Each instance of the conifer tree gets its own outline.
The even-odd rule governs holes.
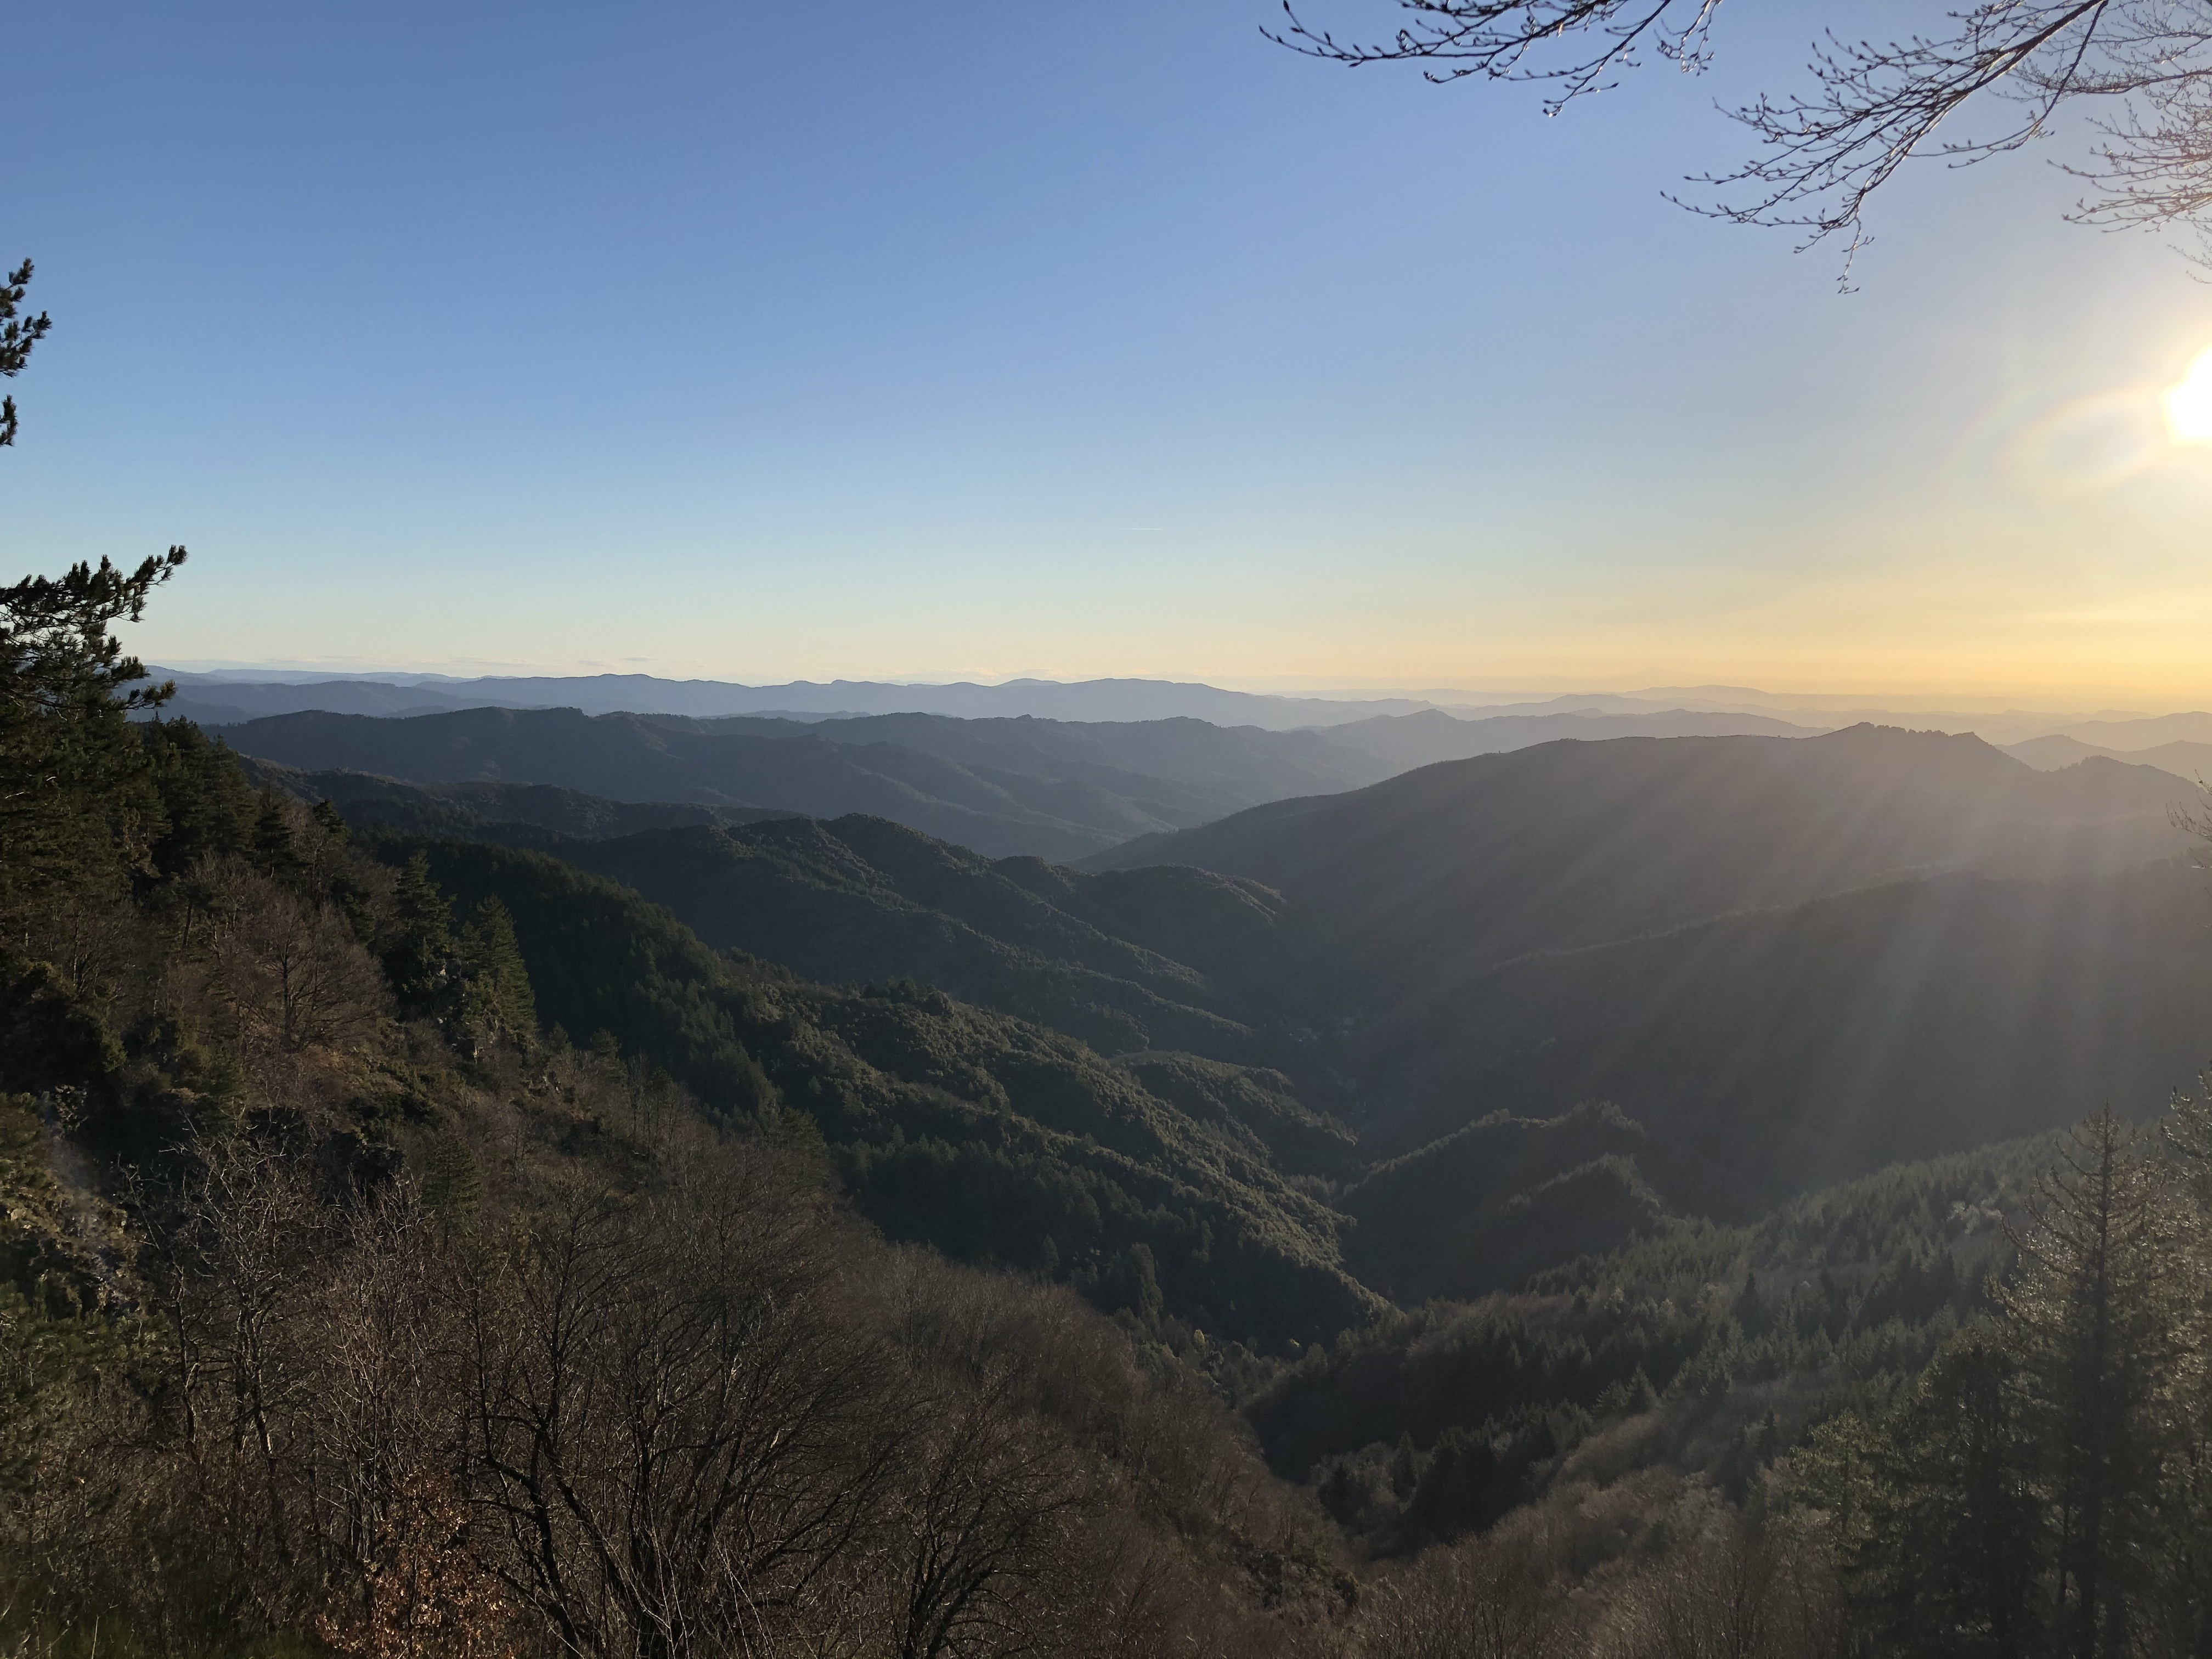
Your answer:
[[[2212,1655],[2212,1077],[2206,1077],[2194,1096],[2178,1096],[2162,1132],[2167,1151],[2177,1168],[2183,1247],[2176,1265],[2186,1272],[2186,1285],[2179,1292],[2182,1360],[2171,1400],[2171,1431],[2160,1498],[2164,1522],[2156,1563],[2161,1585],[2160,1633],[2166,1650],[2194,1656]]]
[[[1854,1542],[1856,1565],[1866,1576],[1876,1624],[1900,1653],[2008,1656],[2033,1650],[2043,1625],[2038,1585],[2053,1553],[2052,1528],[2035,1482],[2035,1449],[2026,1434],[2018,1358],[1993,1328],[1978,1327],[1948,1346],[1916,1385],[1873,1457],[1863,1493],[1868,1512]]]
[[[451,905],[430,878],[427,856],[417,852],[401,870],[395,884],[390,930],[381,951],[386,973],[404,1012],[418,1017],[434,1013],[449,981],[453,950],[451,931]]]
[[[459,944],[458,958],[463,982],[463,1018],[471,1030],[493,1041],[510,1041],[526,1049],[535,1046],[538,1030],[534,995],[508,910],[496,896],[485,898],[463,931]]]
[[[259,808],[252,839],[255,862],[268,874],[279,879],[296,875],[301,864],[298,840],[285,799],[272,787],[265,787],[259,792]]]
[[[145,747],[126,718],[131,711],[156,708],[173,693],[173,686],[137,687],[147,673],[137,659],[124,655],[110,629],[118,621],[139,619],[151,590],[167,580],[185,562],[185,550],[178,546],[126,574],[103,559],[96,568],[81,562],[58,579],[33,575],[0,591],[0,923],[18,949],[31,945],[39,908],[58,891],[109,889],[145,863],[161,825],[161,805],[150,785]]]
[[[2203,1231],[2192,1222],[2167,1166],[2141,1158],[2131,1133],[2105,1111],[2076,1129],[2016,1238],[2020,1262],[1993,1297],[1994,1317],[1954,1337],[1883,1425],[1855,1439],[1839,1425],[1823,1430],[1804,1462],[1808,1483],[1831,1513],[1836,1547],[1888,1652],[1994,1656],[2050,1652],[2093,1659],[2146,1652],[2209,1653],[2205,1478]],[[2185,1120],[2176,1152],[2197,1129]]]
[[[147,867],[148,850],[161,828],[159,803],[148,781],[146,752],[126,721],[129,712],[155,708],[173,694],[174,686],[137,687],[147,674],[137,659],[125,655],[111,630],[116,621],[138,621],[152,589],[167,580],[185,561],[185,550],[174,545],[126,575],[103,557],[96,569],[81,562],[59,578],[31,576],[0,591],[0,947],[34,954],[39,913],[65,892],[112,896],[124,877]],[[0,379],[19,374],[51,326],[48,316],[21,313],[33,267],[27,258],[0,282]],[[0,399],[0,447],[13,444],[20,424],[12,396]]]
[[[33,272],[33,262],[26,258],[0,283],[0,378],[13,378],[25,367],[35,345],[50,331],[51,320],[44,313],[32,318],[21,314]],[[19,428],[19,417],[12,395],[0,398],[0,447],[13,446]]]
[[[2021,1271],[1997,1295],[2003,1339],[2018,1364],[2025,1431],[2040,1454],[2038,1474],[2054,1548],[2047,1600],[2060,1650],[2085,1659],[2129,1652],[2136,1600],[2150,1589],[2146,1567],[2158,1546],[2160,1473],[2166,1440],[2165,1409],[2182,1358],[2180,1240],[2158,1171],[2136,1156],[2130,1133],[2106,1109],[2076,1129],[2020,1238]]]

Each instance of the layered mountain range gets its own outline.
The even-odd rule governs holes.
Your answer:
[[[216,728],[240,753],[303,769],[341,769],[434,784],[522,782],[562,787],[626,803],[685,803],[737,812],[870,813],[991,854],[1075,859],[1141,836],[1207,823],[1259,803],[1356,787],[1436,761],[1528,746],[1559,738],[1796,729],[1759,717],[1705,714],[1504,715],[1466,721],[1434,711],[1372,718],[1322,731],[1215,726],[1196,719],[1079,724],[1028,717],[969,720],[915,713],[804,722],[758,716],[699,720],[680,716],[484,708],[400,718],[306,711]]]
[[[1046,799],[1149,802],[1158,816],[1389,763],[1376,749],[1468,738],[1428,713],[1370,723],[1365,751],[1332,733],[901,716],[808,725],[477,711],[405,720],[290,715],[238,730],[263,780],[384,834],[534,848],[658,903],[705,945],[833,986],[921,986],[1080,1042],[1179,1117],[1226,1125],[1284,1177],[1322,1182],[1352,1273],[1396,1298],[1480,1292],[1684,1213],[1744,1218],[1824,1182],[2065,1122],[2105,1100],[2139,1115],[2189,1081],[2212,1047],[2212,906],[2174,815],[2195,797],[2170,773],[2101,757],[2044,772],[1976,738],[1863,726],[1802,739],[1757,735],[1556,740],[1459,759],[1120,841],[1072,866],[930,832],[917,817],[1035,835]],[[884,811],[842,810],[826,786],[811,811],[743,805],[744,791],[806,775],[791,757]],[[1064,814],[1046,827],[1072,841],[1107,829]]]
[[[1232,690],[1200,683],[1127,678],[1068,682],[1024,678],[994,683],[793,682],[769,686],[624,674],[459,678],[423,672],[285,678],[264,671],[194,672],[155,667],[153,678],[173,681],[179,693],[173,711],[203,724],[234,724],[270,715],[312,710],[394,716],[487,707],[672,714],[706,719],[760,715],[799,720],[919,712],[968,720],[1029,717],[1081,723],[1139,723],[1181,718],[1274,730],[1322,728],[1413,713],[1438,713],[1468,721],[1504,715],[1683,714],[1753,717],[1786,731],[1816,732],[1865,723],[1976,734],[2002,746],[2059,734],[2092,749],[2129,753],[2176,742],[2212,743],[2212,712],[2061,711],[1999,707],[1953,708],[1863,696],[1773,693],[1744,686],[1711,685],[1565,694],[1422,688],[1289,695]]]

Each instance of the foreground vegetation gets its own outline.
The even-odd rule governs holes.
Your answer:
[[[357,839],[339,812],[251,787],[234,757],[185,722],[127,719],[150,695],[111,635],[182,563],[180,553],[126,575],[101,566],[0,593],[0,1641],[25,1652],[705,1655],[2032,1653],[2198,1655],[2211,1644],[2212,1115],[2186,1100],[2148,1137],[2100,1117],[2072,1135],[1884,1173],[1734,1229],[1655,1213],[1626,1156],[1635,1127],[1595,1109],[1548,1125],[1500,1118],[1352,1183],[1281,1173],[1294,1148],[1341,1159],[1343,1132],[1231,1063],[1152,1053],[1115,1066],[1075,1040],[910,982],[833,989],[701,941],[630,890],[540,852],[476,842]],[[1413,1284],[1439,1249],[1489,1256],[1584,1188],[1620,1204],[1634,1241],[1481,1298],[1399,1312],[1346,1266]],[[1339,1247],[1350,1222],[1496,1170],[1519,1170],[1454,1236],[1376,1255]]]

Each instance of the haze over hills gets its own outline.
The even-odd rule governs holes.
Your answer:
[[[1623,713],[1577,708],[1547,712],[1456,715],[1435,709],[1395,717],[1380,716],[1329,728],[1326,734],[1331,743],[1359,750],[1385,763],[1392,774],[1440,762],[1510,751],[1565,738],[1592,742],[1634,735],[1656,738],[1751,735],[1796,738],[1814,735],[1826,728],[1790,722],[1765,715],[1674,709]]]
[[[307,710],[386,715],[476,707],[574,708],[592,714],[623,712],[710,718],[766,714],[793,717],[922,713],[973,719],[1030,715],[1065,720],[1121,722],[1186,717],[1279,731],[1409,711],[1431,705],[1403,697],[1352,701],[1238,692],[1202,684],[1141,679],[1114,679],[1071,683],[1028,678],[999,684],[899,684],[852,680],[752,686],[715,681],[676,681],[635,674],[453,679],[429,676],[276,680],[155,669],[155,677],[176,681],[183,715],[210,724]]]
[[[1960,867],[2021,876],[2125,866],[2179,849],[2169,809],[2190,793],[2163,771],[2100,759],[2058,773],[2039,773],[1977,738],[1862,726],[1803,740],[1745,737],[1559,743],[1422,769],[1354,793],[1274,803],[1201,828],[1127,844],[1087,860],[1096,869],[1181,861],[1256,879],[1338,915],[1394,915],[1450,940],[1449,953],[1479,963],[1623,938],[1739,908],[1793,902],[1882,879]]]
[[[2146,747],[2129,749],[2100,747],[2069,734],[2056,733],[2008,745],[2006,751],[2041,770],[2057,770],[2094,757],[2156,768],[2192,782],[2212,776],[2212,741],[2169,740]]]
[[[2212,1057],[2212,906],[2202,872],[2170,864],[2039,882],[1955,874],[1890,884],[1774,909],[1714,918],[1652,936],[1526,957],[1483,970],[1462,967],[1375,1010],[1346,1058],[1371,1093],[1362,1117],[1375,1151],[1418,1147],[1480,1109],[1542,1117],[1590,1099],[1613,1102],[1650,1136],[1643,1166],[1671,1203],[1740,1220],[1792,1195],[1899,1160],[1929,1157],[2066,1124],[2107,1103],[2134,1119],[2152,1115]]]
[[[2148,1112],[2212,1049],[2212,949],[2200,876],[2175,861],[2185,843],[2168,811],[2190,793],[2166,773],[2101,759],[2044,775],[1975,739],[1863,728],[1796,742],[1751,738],[1565,744],[1428,768],[1350,794],[1283,803],[1093,857],[1093,869],[1186,862],[1277,890],[1361,997],[1341,1064],[1363,1091],[1351,1114],[1375,1152],[1410,1152],[1491,1110],[1547,1119],[1589,1099],[1611,1099],[1652,1134],[1645,1164],[1670,1200],[1733,1213],[1900,1156],[1929,1154],[2072,1120],[2098,1095]]]
[[[1356,787],[1435,760],[1526,746],[1570,733],[1595,739],[1631,732],[1774,730],[1778,724],[1758,717],[1673,713],[1644,715],[1548,714],[1460,720],[1436,711],[1376,717],[1322,731],[1217,726],[1192,718],[1107,724],[907,714],[805,721],[744,716],[715,719],[483,708],[394,718],[307,712],[217,728],[242,753],[307,770],[344,769],[421,782],[533,782],[630,802],[689,802],[733,811],[878,815],[994,855],[1019,853],[1068,860],[1149,834],[1202,823],[1261,802]]]
[[[1134,799],[1082,779],[972,767],[908,746],[884,743],[834,743],[813,734],[776,738],[714,730],[677,719],[623,714],[589,717],[573,710],[477,709],[397,720],[316,713],[274,717],[223,732],[241,752],[306,769],[342,769],[425,782],[490,781],[553,784],[620,800],[688,802],[721,807],[776,808],[830,817],[861,811],[888,817],[984,851],[1074,857],[1164,824],[1205,822],[1221,809],[1161,799],[1158,790]]]
[[[173,714],[212,726],[304,710],[398,716],[474,707],[574,708],[587,713],[672,714],[706,719],[764,715],[801,722],[869,714],[927,714],[966,720],[1031,717],[1082,723],[1127,723],[1182,718],[1279,731],[1327,726],[1431,710],[1474,720],[1496,715],[1689,714],[1735,715],[1771,724],[1647,732],[1647,735],[1686,735],[1698,731],[1821,731],[1863,723],[1978,734],[2001,745],[2062,732],[2094,746],[2126,751],[2172,741],[2212,741],[2212,714],[1953,708],[1877,697],[1769,693],[1754,688],[1711,685],[1567,694],[1431,689],[1304,696],[1237,691],[1200,684],[1134,678],[1075,682],[1027,678],[988,684],[840,681],[761,686],[627,674],[459,678],[428,674],[286,676],[265,672],[189,672],[155,668],[179,688]]]

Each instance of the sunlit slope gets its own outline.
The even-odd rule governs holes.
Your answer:
[[[1170,1309],[1208,1329],[1310,1340],[1370,1316],[1381,1304],[1343,1271],[1336,1237],[1342,1218],[1276,1167],[1273,1142],[1297,1139],[1297,1103],[1110,1063],[1078,1041],[914,985],[830,988],[709,948],[668,913],[628,890],[538,853],[491,845],[434,842],[386,844],[387,856],[422,850],[432,877],[465,913],[494,896],[510,912],[543,1018],[586,1042],[604,1031],[620,1052],[649,1057],[695,1091],[709,1113],[749,1109],[764,1096],[812,1120],[858,1207],[894,1237],[926,1241],[956,1256],[1063,1275],[1092,1286],[1126,1269],[1133,1246],[1145,1246]]]
[[[1108,1053],[1150,1048],[1188,1049],[1231,1061],[1255,1061],[1291,1009],[1266,993],[1285,946],[1284,902],[1255,884],[1182,867],[1095,875],[1027,859],[994,860],[878,818],[849,817],[829,822],[806,819],[727,829],[677,829],[564,847],[562,856],[665,904],[711,944],[768,957],[817,981],[848,983],[910,978],[1080,1036]]]
[[[1528,1291],[1440,1302],[1308,1355],[1254,1402],[1249,1413],[1276,1467],[1302,1477],[1321,1459],[1370,1449],[1377,1475],[1401,1434],[1426,1447],[1449,1429],[1478,1432],[1503,1449],[1481,1491],[1462,1493],[1456,1525],[1481,1524],[1557,1483],[1571,1505],[1577,1481],[1668,1462],[1737,1483],[1759,1465],[1745,1455],[1747,1435],[1770,1410],[1795,1429],[1854,1397],[1881,1397],[1920,1366],[1950,1329],[1989,1310],[1982,1281],[2011,1258],[2006,1219],[2016,1221],[2060,1148],[2042,1136],[1930,1161],[1898,1165],[1798,1199],[1740,1227],[1680,1223],[1537,1277]],[[1579,1460],[1555,1458],[1544,1442],[1548,1412],[1589,1411],[1597,1420]],[[1666,1401],[1636,1401],[1644,1384]]]

